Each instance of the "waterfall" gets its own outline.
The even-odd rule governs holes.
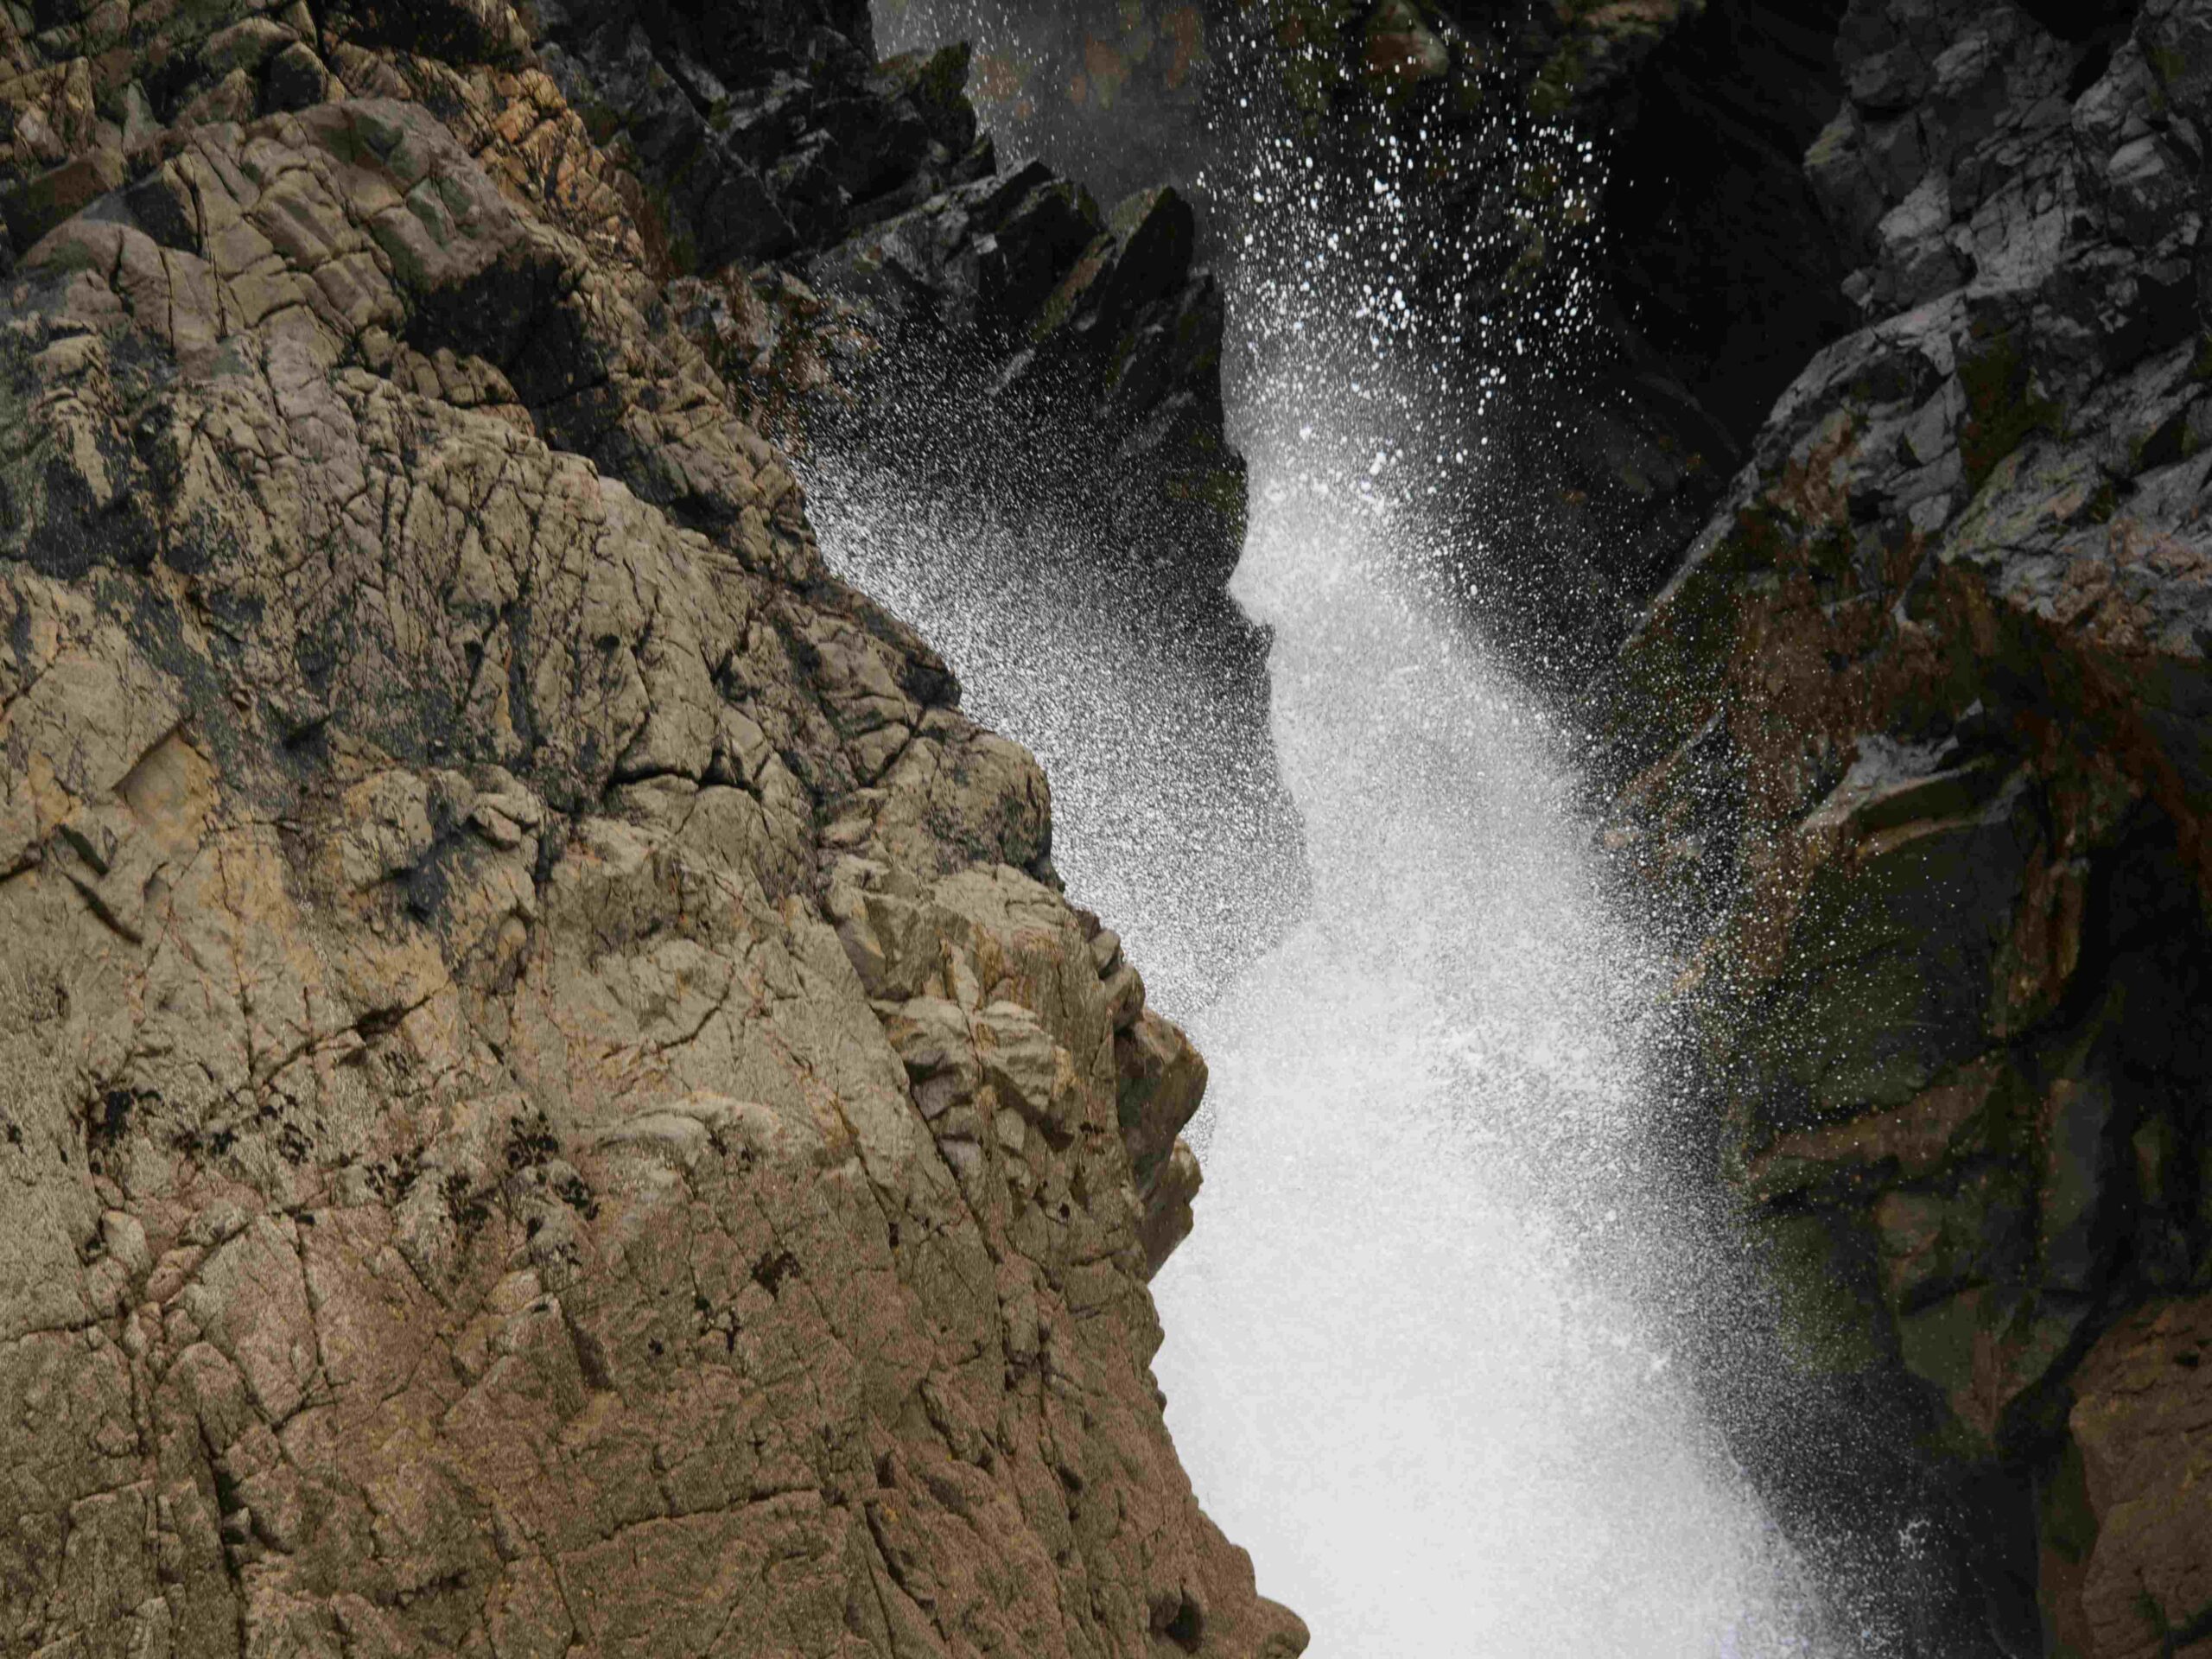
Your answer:
[[[1654,1281],[1653,1264],[1681,1262],[1640,1153],[1650,1136],[1636,1039],[1650,968],[1599,899],[1558,745],[1466,638],[1398,586],[1389,514],[1281,480],[1294,469],[1264,451],[1239,595],[1275,629],[1274,731],[1307,833],[1314,901],[1297,929],[1190,1024],[1213,1067],[1199,1229],[1155,1283],[1167,1341],[1156,1363],[1178,1445],[1214,1518],[1254,1553],[1263,1589],[1300,1608],[1323,1656],[1751,1656],[1811,1652],[1792,1560],[1697,1417],[1662,1312],[1682,1287]]]
[[[1481,460],[1456,447],[1481,390],[1450,385],[1392,283],[1397,197],[1382,175],[1348,225],[1288,149],[1262,146],[1253,174],[1211,193],[1217,236],[1260,241],[1230,296],[1231,413],[1252,478],[1249,538],[1231,593],[1273,632],[1271,740],[1305,832],[1303,881],[1239,851],[1253,828],[1216,769],[1232,751],[1183,641],[1149,635],[1079,574],[1094,531],[981,480],[954,499],[915,502],[876,457],[817,456],[810,508],[830,562],[920,626],[961,674],[970,712],[1037,751],[1054,784],[1058,862],[1071,894],[1119,929],[1165,1011],[1185,1022],[1213,1068],[1207,1104],[1193,1130],[1207,1170],[1196,1232],[1154,1282],[1166,1338],[1155,1363],[1177,1445],[1208,1512],[1254,1555],[1261,1589],[1303,1614],[1323,1659],[1808,1655],[1828,1650],[1808,1575],[1732,1465],[1689,1378],[1681,1308],[1732,1274],[1725,1240],[1694,1226],[1663,1158],[1672,1106],[1649,1052],[1665,964],[1602,893],[1568,739],[1511,680],[1477,629],[1438,493],[1481,488]],[[1040,536],[1065,543],[1050,585],[1005,578]],[[1222,929],[1273,945],[1219,972]],[[888,44],[931,33],[911,3]]]

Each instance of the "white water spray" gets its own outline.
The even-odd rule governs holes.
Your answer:
[[[1274,730],[1307,829],[1315,901],[1287,942],[1191,1024],[1214,1070],[1200,1227],[1154,1285],[1168,1338],[1157,1363],[1178,1445],[1214,1518],[1255,1554],[1263,1588],[1300,1610],[1323,1656],[1761,1656],[1809,1652],[1789,1558],[1702,1427],[1672,1363],[1657,1286],[1642,1270],[1666,1217],[1635,1160],[1644,1135],[1634,1011],[1649,988],[1637,951],[1604,913],[1553,744],[1466,641],[1403,594],[1390,564],[1389,518],[1282,486],[1258,499],[1238,592],[1276,630]]]
[[[950,528],[868,484],[864,458],[845,458],[814,480],[814,511],[827,556],[924,629],[963,677],[971,712],[1038,750],[1055,783],[1058,861],[1073,898],[1103,911],[1210,1059],[1214,1082],[1195,1134],[1207,1165],[1197,1231],[1154,1284],[1168,1340],[1156,1363],[1178,1446],[1209,1512],[1254,1554],[1261,1587],[1307,1618],[1322,1659],[1753,1658],[1821,1653],[1803,1574],[1699,1414],[1665,1310],[1690,1294],[1675,1193],[1643,1162],[1665,1109],[1641,1044],[1660,966],[1602,900],[1567,750],[1457,617],[1427,505],[1441,471],[1422,465],[1440,388],[1393,288],[1392,188],[1377,180],[1372,225],[1332,224],[1312,206],[1298,158],[1279,156],[1258,188],[1224,193],[1281,251],[1234,296],[1230,349],[1248,352],[1236,416],[1254,481],[1249,536],[1233,593],[1276,633],[1270,664],[1276,757],[1304,823],[1312,899],[1283,941],[1212,997],[1185,898],[1159,902],[1158,875],[1241,828],[1209,804],[1207,718],[1171,652],[1147,653],[1071,589],[1043,600],[987,579],[993,540],[1039,534],[970,501]],[[1211,893],[1259,929],[1281,922],[1281,885]]]

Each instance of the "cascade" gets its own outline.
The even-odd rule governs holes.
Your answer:
[[[1650,1135],[1635,1011],[1650,966],[1598,898],[1556,744],[1471,643],[1397,585],[1388,515],[1287,481],[1259,491],[1238,593],[1275,629],[1274,730],[1308,834],[1314,902],[1294,932],[1192,1021],[1213,1068],[1200,1227],[1154,1285],[1168,1338],[1157,1363],[1178,1443],[1215,1518],[1255,1553],[1264,1586],[1305,1613],[1322,1654],[1683,1655],[1813,1652],[1797,1570],[1698,1417],[1661,1313],[1683,1287],[1654,1281],[1660,1264],[1682,1265],[1641,1152]],[[1281,480],[1280,462],[1262,453],[1255,476]]]
[[[870,454],[817,454],[810,464],[810,507],[830,562],[922,628],[962,677],[969,711],[1037,752],[1055,787],[1056,862],[1074,899],[1099,911],[1154,975],[1153,999],[1188,1026],[1213,1070],[1206,1105],[1191,1132],[1207,1168],[1198,1230],[1154,1281],[1166,1341],[1155,1363],[1178,1446],[1209,1513],[1254,1554],[1262,1590],[1300,1611],[1321,1656],[1784,1656],[1832,1651],[1829,1605],[1733,1465],[1688,1374],[1681,1309],[1730,1274],[1664,1157],[1669,1101],[1650,1058],[1663,963],[1601,892],[1568,738],[1501,666],[1476,626],[1483,599],[1450,547],[1484,473],[1436,416],[1484,391],[1449,383],[1393,278],[1408,231],[1389,157],[1348,220],[1291,145],[1259,142],[1235,180],[1200,181],[1217,235],[1245,244],[1230,302],[1230,418],[1252,480],[1248,539],[1230,592],[1272,633],[1270,737],[1305,834],[1301,878],[1226,852],[1255,834],[1193,645],[1154,618],[1126,615],[1083,571],[1097,532],[986,478],[922,505]],[[951,36],[912,4],[881,19],[886,50]],[[1224,935],[1273,940],[1264,951],[1224,962]]]

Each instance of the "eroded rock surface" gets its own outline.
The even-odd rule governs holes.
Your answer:
[[[2207,1455],[2212,1455],[2212,1381],[2203,1375],[2208,1347],[2212,1345],[2212,1300],[2200,1297],[2147,1306],[2108,1333],[2085,1358],[2076,1376],[2070,1422],[2072,1446],[2054,1481],[2045,1535],[2045,1599],[2055,1635],[2079,1652],[2135,1656],[2192,1653],[2212,1641],[2212,1616],[2173,1620],[2167,1609],[2212,1606],[2202,1541],[2212,1531],[2212,1484],[2208,1483]]]
[[[0,1648],[55,1653],[1294,1654],[1305,1635],[1198,1510],[1161,1424],[1147,1276],[1186,1227],[1196,1166],[1177,1141],[1205,1071],[1103,932],[1056,890],[1046,782],[1027,754],[962,717],[952,678],[921,639],[823,569],[792,477],[663,302],[644,187],[567,99],[532,29],[496,0],[338,11],[59,6],[0,26],[12,137],[0,162],[16,257],[0,303]]]

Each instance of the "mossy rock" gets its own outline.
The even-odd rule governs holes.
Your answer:
[[[1767,1264],[1777,1300],[1783,1338],[1792,1358],[1808,1371],[1837,1376],[1861,1374],[1882,1365],[1888,1344],[1871,1262],[1872,1249],[1857,1218],[1837,1211],[1769,1218],[1758,1227],[1767,1247]]]

